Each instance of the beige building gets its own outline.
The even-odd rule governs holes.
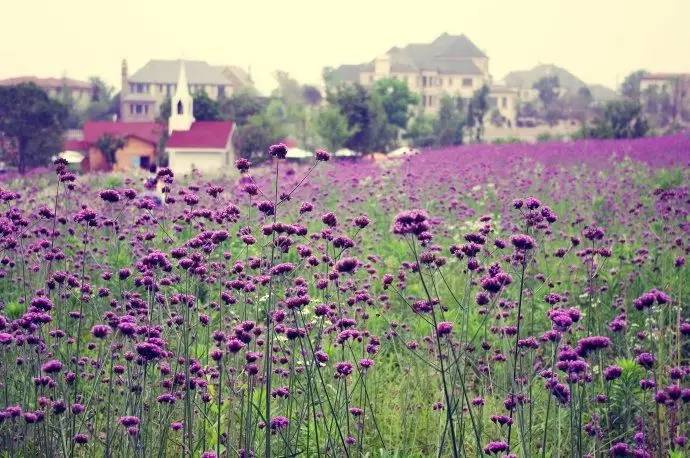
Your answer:
[[[178,75],[183,62],[187,73],[188,83],[188,90],[192,95],[204,91],[212,100],[218,100],[224,97],[228,97],[240,89],[253,87],[253,83],[248,73],[236,66],[213,66],[204,61],[178,60],[150,60],[146,65],[129,76],[127,61],[122,61],[121,80],[121,118],[125,121],[152,121],[159,113],[161,103],[176,94]]]
[[[76,108],[85,109],[93,99],[97,96],[95,87],[89,82],[77,80],[65,77],[59,78],[40,78],[33,76],[24,76],[0,80],[0,86],[11,86],[26,83],[33,83],[45,91],[50,97],[63,102],[71,101]]]
[[[513,125],[517,115],[518,94],[516,90],[492,86],[492,81],[489,71],[489,57],[464,35],[451,35],[444,33],[429,44],[410,44],[404,47],[394,47],[371,62],[357,65],[343,65],[333,70],[330,77],[336,82],[356,82],[368,87],[378,80],[386,78],[395,78],[406,82],[409,88],[420,96],[420,106],[423,113],[433,113],[438,111],[442,97],[448,95],[461,97],[467,99],[471,98],[475,91],[486,85],[490,88],[490,101],[504,118]]]

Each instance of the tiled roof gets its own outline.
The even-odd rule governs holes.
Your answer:
[[[90,82],[82,81],[69,78],[40,78],[33,76],[20,76],[22,77],[17,77],[0,80],[0,85],[5,86],[17,85],[24,83],[33,83],[42,88],[57,88],[66,87],[76,89],[90,90],[94,87]]]
[[[401,73],[407,72],[414,73],[425,70],[438,72],[444,74],[483,74],[482,70],[471,59],[488,57],[475,44],[464,35],[455,35],[443,34],[430,43],[426,44],[410,44],[402,48],[396,47],[391,48],[387,53],[391,61],[391,71]],[[338,81],[358,81],[360,72],[373,70],[373,63],[354,65],[342,65],[333,71],[334,78]]]
[[[127,78],[130,83],[137,83],[176,84],[179,76],[181,62],[184,62],[188,83],[194,85],[231,85],[232,81],[221,72],[218,67],[211,66],[206,61],[178,60],[150,60],[146,65]]]
[[[237,66],[231,65],[227,66],[215,66],[215,68],[221,72],[226,78],[231,81],[233,86],[238,88],[243,87],[254,86],[250,75],[243,69]]]
[[[173,131],[168,140],[166,146],[172,148],[201,148],[218,149],[225,148],[233,129],[233,123],[230,121],[196,121],[192,125],[189,131]]]
[[[102,135],[107,134],[123,138],[130,137],[135,137],[148,142],[154,145],[158,143],[164,130],[163,124],[152,122],[122,122],[100,121],[89,121],[84,124],[84,141],[90,144],[95,143]]]
[[[348,64],[342,65],[334,69],[330,76],[337,82],[358,82],[360,73],[367,71],[373,71],[373,63],[368,63],[366,64]]]

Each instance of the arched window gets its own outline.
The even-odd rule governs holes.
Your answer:
[[[183,104],[181,100],[177,102],[177,113],[178,115],[182,115],[184,110],[183,108]]]

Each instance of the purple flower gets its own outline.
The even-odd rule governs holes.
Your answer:
[[[362,215],[355,218],[354,221],[355,226],[361,229],[362,229],[368,226],[371,222],[369,218],[365,215]]]
[[[118,421],[121,425],[125,427],[131,427],[139,425],[140,421],[138,417],[134,416],[121,416]]]
[[[269,425],[270,429],[275,432],[275,431],[280,430],[287,428],[289,422],[288,418],[287,418],[283,416],[276,416],[271,419]]]
[[[589,240],[594,241],[603,239],[605,234],[604,230],[600,227],[596,226],[588,226],[582,231],[582,235]]]
[[[280,159],[284,159],[286,156],[288,152],[288,148],[285,144],[281,143],[269,146],[269,154],[273,157]]]
[[[120,196],[118,192],[115,190],[111,189],[108,189],[100,191],[99,196],[100,198],[106,202],[112,203],[116,203],[120,200]]]
[[[508,446],[506,442],[502,441],[492,441],[487,444],[484,448],[484,453],[489,454],[498,454],[504,452],[508,450]]]
[[[646,352],[642,352],[644,353],[641,353],[637,356],[636,361],[639,365],[647,369],[651,369],[656,361],[656,359],[654,355],[650,353]]]
[[[330,158],[330,153],[327,151],[322,149],[318,149],[317,151],[316,149],[315,156],[317,161],[322,161],[324,162],[329,160]]]
[[[519,234],[511,237],[511,242],[516,249],[525,251],[533,249],[535,245],[534,239],[528,235],[524,234]]]
[[[162,357],[164,352],[159,346],[149,342],[143,342],[136,345],[136,350],[139,355],[146,360],[149,361]]]
[[[249,170],[251,166],[251,162],[248,160],[244,158],[239,158],[241,159],[236,160],[235,165],[238,170],[240,173],[244,173],[248,171]]]
[[[392,229],[392,233],[399,235],[414,235],[418,236],[428,231],[430,227],[427,214],[424,210],[414,209],[415,210],[404,211],[400,213],[395,217]]]
[[[341,362],[336,363],[336,375],[339,377],[345,377],[351,374],[352,373],[353,367],[352,363],[345,361]]]
[[[48,361],[41,366],[41,370],[46,373],[55,373],[60,372],[63,366],[63,365],[60,360],[54,359]]]
[[[272,275],[280,275],[288,273],[293,271],[295,267],[292,263],[279,263],[281,264],[277,264],[270,269],[269,273]]]
[[[451,334],[453,329],[453,324],[450,322],[439,322],[436,327],[437,332],[439,336],[445,336]]]
[[[113,329],[109,326],[100,324],[102,325],[95,325],[91,328],[91,332],[93,336],[97,338],[102,339],[106,338],[110,333]]]
[[[326,212],[328,213],[323,214],[321,218],[322,222],[328,226],[331,227],[335,227],[337,224],[337,219],[334,213],[330,212]]]
[[[618,378],[622,375],[623,370],[620,366],[614,365],[612,365],[607,367],[603,370],[603,374],[605,378],[605,380],[610,381],[614,380]]]
[[[81,433],[77,433],[79,434],[74,435],[73,440],[76,444],[83,445],[87,443],[88,443],[89,438],[87,434]]]
[[[579,340],[576,350],[579,356],[585,358],[593,351],[605,348],[611,344],[611,340],[607,337],[603,336],[589,336]]]
[[[626,443],[622,442],[618,442],[610,447],[609,452],[611,456],[616,457],[625,457],[629,456],[630,451],[629,447]]]
[[[335,265],[335,270],[341,273],[351,273],[355,271],[359,263],[359,261],[355,258],[350,257],[346,257],[338,261]]]

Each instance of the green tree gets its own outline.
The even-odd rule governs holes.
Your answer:
[[[355,128],[350,128],[346,117],[335,107],[330,106],[321,110],[316,117],[316,130],[321,139],[324,141],[326,147],[332,151],[340,149],[356,131]]]
[[[650,73],[645,70],[641,69],[633,72],[626,76],[621,86],[620,90],[623,96],[627,98],[635,101],[639,101],[641,96],[640,85],[640,80]]]
[[[479,89],[475,91],[467,106],[467,125],[470,129],[470,132],[474,131],[474,139],[478,142],[482,141],[484,130],[484,120],[489,107],[488,98],[489,90],[488,86],[484,85]]]
[[[586,131],[587,136],[598,138],[613,138],[617,139],[628,138],[636,138],[644,136],[648,130],[648,123],[644,116],[640,103],[632,100],[621,100],[619,101],[611,101],[607,103],[601,116],[595,120],[593,127]]]
[[[669,125],[675,117],[675,108],[668,91],[660,90],[655,86],[651,86],[641,93],[641,101],[644,111],[651,119],[654,124],[659,127],[665,127]]]
[[[102,152],[106,159],[106,160],[111,167],[115,164],[116,160],[116,152],[125,146],[125,142],[123,138],[106,133],[99,137],[95,143],[95,146]]]
[[[234,139],[234,144],[241,156],[251,160],[262,160],[266,159],[266,153],[270,145],[285,137],[285,132],[281,125],[274,123],[269,117],[262,113],[252,116],[246,124],[238,127]]]
[[[212,99],[203,91],[193,94],[193,114],[196,121],[215,121],[222,120],[223,118],[220,108],[219,102]],[[159,113],[159,120],[166,121],[170,118],[171,110],[171,98],[166,98],[160,106]]]
[[[8,138],[13,140],[17,156],[5,158],[8,162],[16,164],[20,172],[24,173],[29,167],[47,164],[50,157],[61,150],[62,142],[62,135],[68,114],[66,107],[57,101],[50,99],[44,91],[32,83],[27,83],[14,86],[8,86],[0,87],[0,131]]]
[[[558,76],[546,76],[541,78],[533,84],[533,88],[537,90],[545,111],[549,109],[554,101],[558,98],[560,84]]]
[[[433,130],[436,146],[461,145],[463,142],[465,120],[462,111],[463,108],[461,99],[456,99],[449,96],[445,96],[441,99],[439,110]]]
[[[434,130],[435,122],[436,122],[434,118],[428,115],[420,114],[412,119],[406,132],[403,134],[403,138],[408,139],[413,147],[426,147],[433,146],[436,139]],[[441,104],[441,108],[443,108],[443,98]]]
[[[229,97],[224,99],[220,103],[220,109],[221,113],[224,118],[233,120],[239,126],[247,124],[251,117],[261,113],[266,107],[269,102],[268,98],[259,96],[248,90],[241,90]]]
[[[361,84],[341,85],[328,94],[329,103],[338,108],[348,121],[348,128],[354,130],[354,134],[346,141],[345,146],[356,151],[365,152],[371,152],[384,150],[389,146],[394,144],[396,131],[388,124],[385,110],[382,102],[378,96],[371,94]]]
[[[276,97],[280,97],[287,105],[294,105],[304,103],[304,98],[303,89],[299,82],[290,76],[288,72],[279,70],[274,73],[274,76],[278,84],[278,88],[274,91],[273,95]]]
[[[388,78],[375,81],[372,92],[380,98],[387,117],[388,123],[401,129],[406,129],[408,122],[412,115],[413,108],[418,104],[419,100],[418,95],[410,91],[406,83],[400,80]]]
[[[585,86],[583,86],[578,89],[577,93],[571,96],[567,97],[566,102],[568,112],[570,117],[578,120],[582,123],[585,123],[593,101],[593,97],[589,88]]]
[[[93,91],[91,100],[84,112],[84,118],[88,120],[111,120],[119,111],[119,95],[116,101],[113,95],[114,91],[112,87],[107,85],[103,80],[98,77],[91,77],[90,82],[93,87]]]
[[[302,96],[305,103],[310,106],[316,106],[320,104],[323,98],[321,91],[317,87],[310,85],[305,85],[301,88],[303,93]]]

